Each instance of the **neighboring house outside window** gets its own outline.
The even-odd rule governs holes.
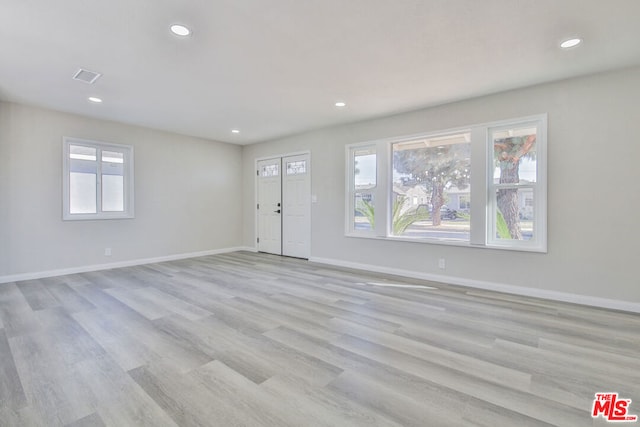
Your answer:
[[[377,185],[377,155],[375,145],[367,145],[363,146],[355,146],[350,148],[347,153],[348,163],[348,169],[350,172],[347,192],[348,196],[347,204],[348,208],[347,223],[347,228],[351,234],[362,235],[372,234],[374,230],[376,218],[375,213]]]
[[[347,146],[347,180],[348,192],[346,235],[370,237],[531,251],[546,252],[546,114],[529,117],[471,126],[454,130],[381,140]]]

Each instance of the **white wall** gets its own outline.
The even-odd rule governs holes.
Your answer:
[[[103,121],[15,104],[1,102],[0,107],[0,277],[158,257],[239,246],[241,242],[241,147],[111,122]],[[135,219],[91,221],[62,221],[62,136],[68,136],[133,145],[135,153]],[[105,247],[112,247],[112,257],[104,257]]]
[[[355,124],[330,128],[246,147],[243,151],[244,203],[244,245],[255,246],[254,213],[254,159],[258,157],[310,149],[312,156],[312,194],[316,194],[318,202],[312,205],[312,258],[323,258],[399,269],[422,274],[444,274],[450,277],[638,303],[640,299],[640,280],[637,269],[640,234],[640,140],[640,67],[532,87]],[[348,238],[344,236],[345,144],[531,115],[548,112],[548,254],[517,252],[427,244]],[[437,260],[440,256],[446,258],[446,271],[437,269]]]

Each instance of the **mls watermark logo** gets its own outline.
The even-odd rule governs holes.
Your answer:
[[[608,392],[606,393],[596,393],[593,403],[592,416],[594,418],[601,416],[609,422],[634,422],[638,419],[637,415],[629,415],[628,413],[631,402],[631,399],[618,399],[618,393]]]

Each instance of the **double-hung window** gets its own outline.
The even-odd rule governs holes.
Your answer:
[[[546,163],[545,150],[546,125],[543,119],[524,121],[491,127],[488,130],[488,222],[487,244],[493,246],[526,249],[538,249],[546,246],[546,189],[545,178]]]
[[[347,235],[495,248],[546,252],[546,114],[530,117],[476,125],[446,131],[421,134],[347,146]]]
[[[129,146],[65,137],[63,143],[63,220],[70,220],[134,218],[133,192],[133,147]]]
[[[375,143],[367,145],[355,146],[349,148],[347,154],[348,163],[347,168],[350,172],[347,187],[347,203],[348,209],[346,229],[349,234],[360,235],[374,235],[376,220],[376,199],[378,175],[377,172],[377,151]]]

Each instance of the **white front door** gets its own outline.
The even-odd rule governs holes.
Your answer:
[[[258,161],[258,251],[282,255],[281,232],[282,228],[281,215],[282,210],[281,203],[281,179],[282,175],[281,166],[281,158]]]
[[[258,224],[257,236],[257,251],[300,258],[310,258],[310,219],[311,187],[310,154],[302,154],[257,161],[257,186],[258,200],[257,213]]]
[[[311,199],[310,172],[309,154],[282,157],[282,184],[283,188],[282,197],[283,206],[282,217],[282,254],[286,256],[305,258],[309,258],[310,248],[310,203]]]

